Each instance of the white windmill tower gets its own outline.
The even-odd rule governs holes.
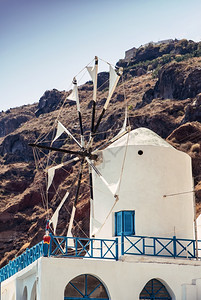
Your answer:
[[[188,155],[174,148],[151,130],[144,128],[138,128],[128,133],[99,153],[99,158],[96,163],[96,167],[114,190],[115,198],[111,196],[107,189],[103,184],[98,176],[94,172],[94,185],[99,186],[99,189],[94,188],[94,217],[97,222],[92,231],[96,237],[111,237],[122,234],[129,235],[160,237],[169,238],[176,235],[179,238],[194,239],[194,224],[193,184],[191,160]],[[105,196],[102,195],[102,190],[105,190]]]

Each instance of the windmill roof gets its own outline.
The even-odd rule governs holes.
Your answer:
[[[119,147],[127,145],[148,145],[165,147],[169,147],[173,148],[171,145],[158,135],[149,129],[145,128],[139,128],[133,130],[127,134],[126,134],[116,141],[109,146],[108,148]]]

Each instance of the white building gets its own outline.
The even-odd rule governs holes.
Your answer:
[[[50,257],[42,257],[42,243],[15,260],[6,267],[0,270],[1,286],[1,299],[13,300],[17,299],[30,300],[97,299],[127,300],[148,299],[197,300],[201,299],[201,262],[197,256],[195,236],[194,215],[193,182],[190,156],[175,149],[150,130],[143,128],[139,128],[125,135],[100,153],[96,166],[109,185],[109,189],[99,177],[93,174],[94,194],[94,202],[91,206],[91,239],[74,238],[74,247],[69,246],[72,239],[65,237],[52,237],[50,247]]]
[[[95,200],[94,207],[94,218],[101,224],[105,223],[98,232],[96,237],[110,238],[115,236],[115,212],[124,211],[133,211],[135,220],[134,223],[133,234],[137,235],[148,236],[171,237],[175,235],[179,238],[194,239],[194,233],[193,224],[194,218],[193,193],[184,193],[193,191],[193,183],[191,162],[191,158],[186,154],[177,150],[150,130],[143,128],[139,128],[129,133],[118,140],[102,151],[100,159],[101,163],[96,165],[100,172],[110,185],[116,187],[119,199],[113,209],[113,214],[108,214],[116,201],[100,178],[94,172],[94,196]],[[97,231],[92,229],[92,233]]]

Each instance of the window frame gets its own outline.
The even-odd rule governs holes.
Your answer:
[[[85,273],[87,274],[81,274],[71,279],[66,286],[64,290],[64,300],[74,300],[72,299],[79,300],[86,299],[109,300],[109,294],[107,288],[103,282],[100,279],[93,275],[89,274]],[[96,283],[93,283],[93,287],[92,290],[89,284],[90,279],[94,279]],[[100,288],[102,288],[102,290],[101,295],[93,294]],[[76,292],[76,294],[73,293]]]

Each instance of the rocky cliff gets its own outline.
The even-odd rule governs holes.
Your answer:
[[[125,101],[128,105],[129,121],[132,129],[143,126],[149,128],[157,133],[179,150],[187,152],[192,158],[196,192],[197,212],[201,212],[201,154],[200,150],[201,124],[201,72],[200,43],[195,43],[191,41],[181,40],[183,41],[172,41],[168,44],[150,45],[137,49],[130,60],[121,59],[117,64],[125,67],[125,80],[119,84],[114,94],[107,112],[99,129],[99,133],[95,139],[95,146],[100,145],[102,141],[106,141],[117,133],[123,124]],[[0,251],[1,265],[5,264],[8,260],[21,253],[25,248],[33,245],[42,239],[46,220],[60,200],[51,187],[48,208],[43,196],[45,189],[45,174],[41,171],[36,171],[33,153],[28,144],[34,142],[43,132],[50,141],[54,132],[52,128],[62,105],[62,114],[60,114],[60,120],[75,136],[79,135],[78,119],[74,102],[65,102],[66,95],[71,91],[62,91],[52,90],[44,93],[38,103],[31,105],[16,108],[0,113]],[[61,214],[58,230],[66,232],[66,221],[68,222],[73,201],[78,166],[72,164],[65,168],[56,172],[55,188],[62,196],[71,185],[70,197]],[[83,183],[75,218],[74,235],[88,234],[89,203],[89,194],[87,180],[87,169],[84,169]],[[91,110],[92,88],[91,82],[87,82],[79,88],[84,127],[85,131],[89,131]],[[106,99],[108,86],[103,86],[103,81],[108,79],[108,73],[99,73],[99,87],[97,109],[99,113]]]

